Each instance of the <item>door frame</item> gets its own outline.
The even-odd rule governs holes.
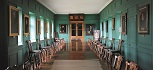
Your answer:
[[[70,35],[69,39],[71,43],[71,37],[72,33],[71,30],[72,32],[71,25],[73,23],[82,23],[82,39],[81,40],[83,44],[84,41],[84,21],[70,21],[69,25],[70,23],[70,28],[69,26],[70,30]]]

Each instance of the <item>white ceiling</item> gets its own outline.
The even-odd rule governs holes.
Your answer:
[[[114,0],[36,0],[42,4],[54,13],[57,14],[62,14],[77,13],[92,14],[96,14],[98,13],[103,9],[111,2]]]

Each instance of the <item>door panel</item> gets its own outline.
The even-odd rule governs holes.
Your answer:
[[[84,27],[84,22],[82,21],[70,21],[70,43],[72,39],[73,40],[77,40],[80,39],[82,43],[83,41],[84,43],[84,33],[83,32],[84,30],[83,25]]]

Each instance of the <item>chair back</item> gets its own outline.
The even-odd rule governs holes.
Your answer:
[[[105,40],[104,45],[106,46],[107,45],[108,37],[106,37]]]
[[[115,68],[115,70],[120,70],[121,68],[121,67],[123,60],[123,56],[119,55],[115,55],[114,63],[113,64],[113,68]]]
[[[126,63],[125,70],[138,70],[138,65],[134,62],[133,61],[131,62],[126,61]]]
[[[45,38],[46,46],[51,46],[48,44],[48,40],[47,37]]]
[[[123,56],[119,55],[118,57],[116,69],[119,70],[121,69],[121,67],[123,60]]]
[[[123,40],[119,40],[118,49],[120,51],[121,51],[122,43],[123,45]]]
[[[32,41],[28,40],[26,41],[28,46],[29,52],[32,52],[32,47],[31,42]]]
[[[115,41],[114,43],[115,39],[116,38],[112,38],[111,45],[112,49],[115,50]]]
[[[39,46],[39,49],[42,49],[41,43],[40,39],[37,39],[37,42]]]

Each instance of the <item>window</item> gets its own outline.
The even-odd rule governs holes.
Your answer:
[[[30,18],[30,38],[31,42],[36,42],[36,21],[35,14],[31,12],[29,12]]]
[[[47,21],[47,29],[48,27],[47,31],[48,29],[47,35],[47,39],[50,39],[50,24],[48,20]]]
[[[40,40],[44,40],[44,21],[43,17],[40,16],[41,25],[41,29]]]
[[[110,40],[112,40],[112,27],[111,23],[113,22],[109,21],[108,22],[108,32],[109,34],[108,35]]]
[[[18,7],[19,11],[19,30],[18,41],[18,45],[23,45],[23,33],[22,20],[22,8]]]

